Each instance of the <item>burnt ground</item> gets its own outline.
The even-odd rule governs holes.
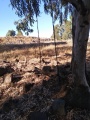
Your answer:
[[[27,45],[29,46],[20,45],[21,47],[17,46],[13,46],[13,48],[7,45],[1,46],[0,53],[0,120],[39,120],[34,117],[35,118],[30,117],[30,115],[34,116],[38,114],[39,115],[40,113],[40,120],[45,120],[49,119],[50,120],[90,120],[90,111],[89,111],[85,109],[76,108],[72,108],[69,106],[66,107],[66,114],[65,116],[53,115],[52,113],[48,113],[48,110],[49,110],[54,100],[65,97],[68,91],[70,90],[73,83],[71,70],[70,69],[70,63],[72,54],[71,53],[71,44],[69,44],[65,42],[65,44],[60,44],[60,42],[57,46],[57,53],[58,63],[57,65],[55,53],[54,46],[50,44],[44,45],[41,46],[41,60],[40,57],[40,52],[38,47],[32,46]],[[89,47],[88,45],[87,58],[87,65],[88,77],[89,79],[90,65],[90,52]],[[6,80],[6,75],[7,77],[9,74],[9,76]],[[48,118],[46,117],[47,113],[48,114]]]

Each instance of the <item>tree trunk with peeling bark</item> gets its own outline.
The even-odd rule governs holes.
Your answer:
[[[89,34],[89,16],[87,13],[86,16],[80,15],[81,14],[77,12],[77,15],[73,17],[76,17],[75,21],[73,22],[75,22],[74,29],[73,45],[73,53],[72,68],[73,78],[76,86],[82,85],[87,87],[89,88],[88,84],[86,79],[85,70],[86,57],[87,45]]]
[[[80,13],[75,10],[74,14],[73,18],[74,16],[72,23],[73,21],[72,28],[73,41],[72,54],[72,60],[71,64],[72,70],[72,74],[74,82],[74,88],[73,88],[71,96],[69,96],[70,101],[69,101],[72,106],[77,107],[86,108],[90,109],[90,88],[87,81],[85,72],[86,66],[86,57],[87,45],[89,34],[89,14],[86,13],[85,15],[80,14]]]

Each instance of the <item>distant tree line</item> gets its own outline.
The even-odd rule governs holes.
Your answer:
[[[16,34],[17,33],[13,30],[8,30],[7,34],[5,35],[8,36],[15,36]]]
[[[23,35],[22,31],[17,31],[17,34],[15,30],[8,30],[8,32],[6,34],[7,38],[9,36],[23,36]]]

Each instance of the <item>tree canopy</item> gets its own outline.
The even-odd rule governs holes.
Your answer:
[[[8,30],[7,34],[5,35],[8,36],[15,36],[16,34],[17,33],[13,30]]]
[[[45,13],[49,14],[48,13],[52,16],[53,16],[54,20],[54,21],[58,19],[61,21],[59,22],[61,22],[66,19],[67,19],[68,15],[70,15],[72,12],[72,8],[73,8],[71,4],[66,4],[68,3],[64,1],[66,0],[15,0],[10,0],[11,2],[12,7],[16,10],[16,14],[21,17],[25,16],[24,17],[30,22],[30,26],[31,25],[34,23],[35,15],[36,17],[40,15],[40,6],[42,3],[42,1],[44,2],[44,9]]]
[[[24,18],[24,19],[16,21],[14,23],[16,26],[16,28],[19,33],[23,31],[27,36],[30,32],[33,32],[33,28],[32,30],[31,27],[30,27],[28,19]]]

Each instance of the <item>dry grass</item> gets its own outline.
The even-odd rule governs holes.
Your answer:
[[[62,96],[63,96],[65,91],[63,93],[64,88],[62,88],[60,92],[54,93],[55,91],[55,89],[53,93],[49,93],[50,92],[48,86],[50,87],[51,86],[55,84],[57,85],[55,81],[57,78],[55,75],[53,78],[54,81],[49,82],[46,87],[45,89],[45,85],[42,92],[41,83],[38,83],[44,80],[47,81],[51,79],[50,77],[50,73],[49,75],[40,74],[42,75],[37,76],[35,73],[23,72],[23,79],[22,79],[16,83],[12,83],[8,85],[2,84],[0,82],[0,93],[4,94],[3,95],[1,99],[0,97],[0,104],[4,103],[4,102],[9,100],[11,98],[15,98],[19,100],[20,102],[20,108],[18,109],[16,108],[4,114],[1,115],[5,117],[1,120],[12,118],[10,119],[13,120],[26,120],[26,118],[31,111],[30,110],[46,110],[49,105],[53,96],[58,99],[59,95]],[[25,45],[21,44],[23,45],[12,45],[14,46],[8,45],[1,45],[0,48],[0,62],[3,61],[8,61],[11,63],[9,64],[15,63],[16,60],[26,61],[27,62],[31,60],[32,61],[38,62],[40,58],[40,55],[39,46],[35,44],[36,45]],[[72,53],[71,48],[72,50],[71,43],[72,42],[68,42],[65,44],[61,44],[61,43],[56,46],[57,48],[58,65],[64,65],[69,62],[70,64]],[[90,112],[85,110],[75,109],[71,109],[67,112],[67,116],[64,117],[59,120],[90,120]],[[53,63],[49,65],[56,67],[56,60],[55,45],[51,44],[43,44],[40,46],[41,52],[41,59],[46,58],[51,59],[49,60]],[[35,88],[34,88],[27,93],[25,91],[25,86],[28,82],[29,84],[31,80],[36,82]],[[37,99],[33,97],[37,97],[35,95],[42,97],[40,103],[37,103]],[[87,59],[89,59],[90,53],[90,47],[88,44]],[[52,94],[51,98],[48,99],[47,97],[47,93]],[[18,71],[14,71],[17,72],[13,74],[17,75],[20,73]],[[46,65],[41,61],[42,66]],[[31,108],[29,107],[33,106],[35,107]],[[34,67],[34,68],[36,67],[37,68],[36,64]],[[23,115],[22,110],[24,112],[24,115]],[[1,76],[0,79],[1,80],[2,80]],[[37,107],[35,106],[35,105],[39,106]],[[20,113],[18,112],[21,112],[21,116]],[[30,67],[32,66],[27,66]],[[3,66],[2,64],[1,66]],[[29,73],[29,77],[28,75]],[[43,97],[44,95],[44,99]],[[56,118],[55,120],[57,120]],[[57,96],[58,94],[58,97]],[[27,97],[24,97],[25,96]],[[35,103],[36,101],[36,104]]]
[[[51,56],[55,56],[56,55],[55,52],[55,45],[50,45],[44,46],[44,45],[40,47],[40,49],[39,51],[39,46],[38,48],[35,44],[36,47],[33,47],[31,46],[27,48],[27,46],[24,47],[24,45],[22,45],[22,48],[19,48],[19,46],[15,47],[17,46],[13,46],[13,49],[12,47],[7,45],[2,45],[4,46],[0,46],[0,59],[4,58],[2,59],[6,60],[10,60],[16,58],[17,58],[21,55],[24,56],[28,57],[27,56],[35,58],[39,57],[41,51],[41,53],[42,57],[49,56],[47,57]],[[64,45],[65,46],[64,48],[61,44],[56,46],[57,48],[57,55],[60,56],[58,55],[62,56],[62,54],[67,54],[65,53],[70,54],[71,54],[71,47],[66,47],[68,46]]]

